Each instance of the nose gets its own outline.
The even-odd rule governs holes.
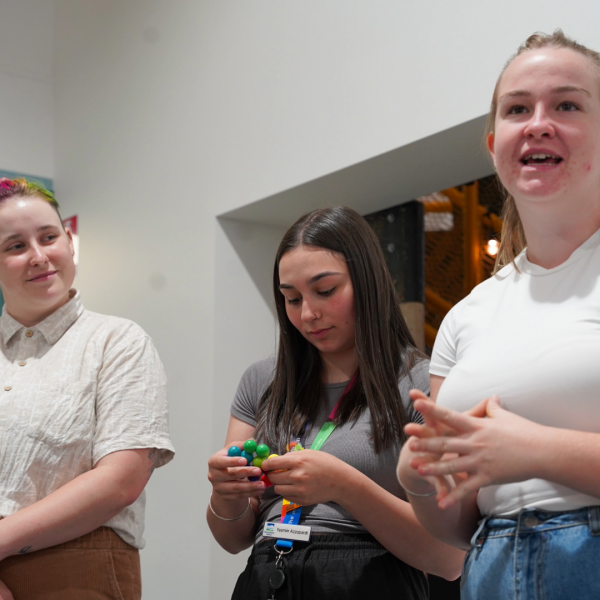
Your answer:
[[[301,317],[304,322],[312,322],[318,318],[315,307],[310,302],[303,298],[302,305]]]
[[[537,138],[542,138],[547,137],[552,138],[555,134],[555,130],[553,122],[549,113],[545,106],[537,104],[526,126],[525,133],[528,137]]]
[[[42,265],[48,262],[48,258],[44,248],[36,243],[31,245],[31,249],[30,262],[31,266],[37,266]]]

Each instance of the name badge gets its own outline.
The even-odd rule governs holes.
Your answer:
[[[308,542],[310,539],[311,527],[307,526],[294,525],[282,523],[270,522],[266,522],[263,529],[263,536],[269,538],[293,540]]]

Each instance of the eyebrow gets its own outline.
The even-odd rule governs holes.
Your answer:
[[[338,272],[327,271],[318,274],[312,277],[307,281],[307,285],[311,285],[323,278],[334,275],[342,275]],[[282,283],[278,286],[280,290],[287,289],[295,289],[295,287],[288,284]]]
[[[592,96],[589,91],[584,88],[575,86],[566,85],[554,88],[550,91],[554,94],[557,94],[569,92],[580,92],[585,94],[590,97]],[[500,97],[498,101],[499,103],[506,98],[529,96],[531,96],[531,93],[525,90],[513,90],[515,91],[508,92]]]

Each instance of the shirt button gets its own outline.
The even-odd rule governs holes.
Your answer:
[[[530,515],[531,516],[526,516],[523,521],[523,522],[526,527],[531,527],[529,528],[536,527],[539,523],[537,517]]]
[[[12,386],[8,385],[4,387],[5,392],[6,391],[10,391],[12,388]]]
[[[19,367],[20,366],[25,366],[27,364],[26,361],[22,361],[24,360],[18,362]]]
[[[31,338],[34,334],[35,333],[31,330],[27,330],[25,334],[27,336],[25,337]]]

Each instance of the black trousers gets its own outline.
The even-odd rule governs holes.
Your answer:
[[[375,599],[380,600],[425,600],[429,597],[426,577],[421,571],[409,566],[391,554],[369,534],[326,534],[314,535],[311,542],[294,542],[293,552],[283,557],[285,581],[282,587],[275,592],[275,600],[318,600],[322,599],[351,600]],[[275,562],[278,555],[274,548],[275,540],[264,540],[254,547],[245,570],[239,577],[231,600],[266,600],[272,598],[272,591],[269,586],[269,577],[275,569]]]

